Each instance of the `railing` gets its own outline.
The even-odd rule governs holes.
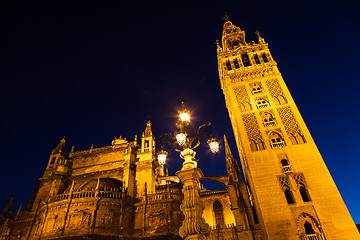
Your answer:
[[[276,121],[266,121],[268,122],[263,122],[264,127],[273,126],[277,124]]]
[[[301,239],[304,240],[323,240],[324,238],[323,239],[322,234],[317,233],[315,234],[311,234],[301,235]]]
[[[292,169],[293,168],[289,165],[285,165],[287,166],[283,166],[282,169],[283,173],[289,173],[293,172]]]
[[[211,226],[211,231],[209,235],[204,239],[209,240],[220,240],[218,239],[227,240],[233,240],[238,239],[237,232],[236,228],[242,228],[242,226],[234,226],[234,224],[225,224],[227,225],[219,226]]]
[[[252,94],[254,95],[259,93],[263,93],[263,90],[261,89],[259,90],[252,90]]]
[[[151,194],[147,194],[143,196],[143,200],[146,201],[153,201],[164,200],[168,199],[177,200],[181,201],[182,199],[182,194],[177,191],[171,191],[169,192],[155,193]]]
[[[283,141],[279,142],[271,143],[271,147],[274,148],[284,147],[285,146],[285,142]]]
[[[200,191],[200,196],[210,195],[217,194],[227,193],[228,191],[228,189],[224,188],[225,189],[209,190],[204,190]]]
[[[258,104],[256,105],[258,109],[265,108],[270,106],[269,103],[261,103],[263,104]]]
[[[89,191],[77,192],[61,194],[55,196],[50,199],[50,202],[53,202],[65,200],[72,198],[73,199],[81,198],[98,197],[109,198],[118,199],[122,199],[126,198],[126,194],[122,192],[107,191],[103,191],[93,190],[94,191]]]

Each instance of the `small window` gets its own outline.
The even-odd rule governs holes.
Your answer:
[[[270,105],[266,100],[262,99],[258,99],[257,104],[258,105],[256,105],[258,109],[263,108],[270,107]]]
[[[51,165],[55,164],[56,158],[57,157],[52,157],[50,164]]]
[[[144,144],[144,148],[147,148],[145,149],[149,148],[150,144],[149,145],[149,140],[145,140]]]
[[[242,55],[241,56],[243,63],[244,67],[251,66],[251,63],[249,57],[247,53],[246,53]]]
[[[292,194],[291,189],[290,191],[287,187],[284,192],[286,199],[289,205],[290,204],[294,204],[295,202],[295,201]]]
[[[232,70],[231,64],[230,61],[227,61],[226,64],[226,66],[228,70]]]
[[[304,186],[300,186],[299,190],[302,198],[303,200],[303,202],[307,202],[311,201],[308,191]]]
[[[273,126],[277,124],[275,120],[275,119],[270,112],[263,112],[261,115],[261,116],[263,123],[264,127],[266,127]]]
[[[269,62],[269,61],[265,53],[264,54],[263,52],[262,57],[264,61],[265,62]]]
[[[255,83],[252,85],[252,89],[251,91],[253,95],[260,93],[263,93],[264,92],[260,84]]]
[[[282,166],[288,166],[289,164],[287,160],[286,159],[282,159],[281,162]]]
[[[254,54],[254,59],[256,64],[260,64],[260,60],[257,54]]]
[[[234,63],[235,68],[240,68],[240,67],[239,63],[237,59],[234,59],[233,63]]]
[[[277,132],[272,132],[269,136],[270,143],[272,148],[283,147],[285,146],[285,143],[283,139],[280,135],[281,134],[275,133]]]
[[[306,234],[312,235],[310,234],[315,234],[315,232],[312,226],[312,224],[307,221],[306,221],[304,225],[305,230]]]

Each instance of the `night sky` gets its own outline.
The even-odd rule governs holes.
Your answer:
[[[360,52],[358,47],[360,36],[359,6],[341,1],[236,1],[232,2],[166,1],[162,2],[144,1],[67,1],[25,1],[5,0],[0,2],[0,77],[1,81],[0,156],[0,208],[4,207],[11,195],[15,194],[14,209],[15,213],[22,202],[25,206],[46,166],[50,154],[62,137],[66,136],[68,152],[75,145],[75,151],[109,145],[115,137],[123,136],[132,141],[135,134],[141,136],[147,121],[151,120],[155,137],[176,130],[176,114],[182,99],[186,100],[186,106],[191,110],[193,126],[209,122],[213,124],[214,133],[219,139],[226,133],[234,155],[238,158],[232,131],[219,81],[215,41],[221,38],[222,18],[227,11],[232,13],[230,20],[246,32],[246,40],[250,42],[257,39],[254,33],[257,29],[269,45],[270,50],[299,109],[326,163],[355,222],[360,223],[360,208],[359,171],[360,167],[359,138],[359,80]],[[199,165],[205,175],[226,174],[223,147],[216,156],[211,155],[205,144],[197,149]],[[170,151],[166,166],[171,174],[179,170],[182,162],[176,151]]]

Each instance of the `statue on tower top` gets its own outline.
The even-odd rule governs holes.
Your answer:
[[[225,22],[230,20],[229,19],[232,14],[227,12],[226,12],[225,16],[221,19]]]

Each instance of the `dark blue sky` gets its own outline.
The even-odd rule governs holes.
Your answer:
[[[342,1],[279,1],[189,2],[116,1],[115,3],[99,1],[39,1],[35,3],[7,0],[0,3],[0,59],[1,99],[0,186],[0,208],[4,207],[11,194],[15,194],[15,212],[22,201],[26,205],[33,190],[46,165],[50,153],[62,137],[66,135],[68,151],[72,145],[78,150],[109,145],[114,137],[122,136],[132,140],[136,133],[140,136],[150,118],[156,136],[175,130],[176,112],[181,99],[185,98],[194,118],[194,124],[212,122],[217,137],[227,134],[233,153],[236,149],[218,77],[215,39],[221,39],[222,24],[220,20],[227,11],[232,13],[231,21],[246,31],[247,42],[256,40],[254,32],[259,29],[268,46],[335,181],[355,221],[360,223],[359,158],[359,127],[360,115],[358,109],[360,52],[358,45],[360,34],[359,6]],[[225,174],[223,151],[216,156],[211,156],[205,146],[198,149],[199,166],[206,175]],[[176,152],[170,152],[167,166],[172,175],[180,167],[181,161]]]

